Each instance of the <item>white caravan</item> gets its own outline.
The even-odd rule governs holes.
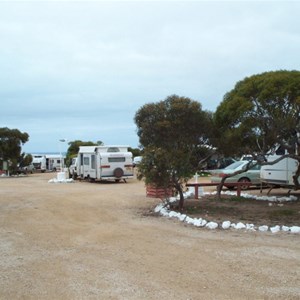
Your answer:
[[[295,174],[298,167],[299,163],[298,161],[292,158],[285,158],[272,165],[264,165],[261,167],[261,171],[260,175],[262,183],[279,186],[290,187],[290,188],[294,187],[293,177]],[[269,155],[267,158],[268,162],[271,162],[281,157],[285,153],[280,153],[276,151],[278,153],[274,155]]]
[[[110,146],[82,146],[80,147],[77,159],[77,174],[80,178],[84,179],[95,180],[113,180],[117,181],[133,178],[133,164],[132,153],[128,151],[128,146],[117,146],[114,145]]]
[[[50,171],[55,171],[60,170],[64,168],[64,161],[65,157],[63,155],[57,154],[46,154],[46,169]]]
[[[32,159],[33,157],[32,163],[35,169],[36,170],[40,170],[41,172],[45,172],[46,170],[46,157],[45,155],[37,154],[32,154]]]

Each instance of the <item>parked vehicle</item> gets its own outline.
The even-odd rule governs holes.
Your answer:
[[[242,160],[247,161],[245,160],[249,161],[253,160],[253,156],[250,154],[245,154],[241,156],[240,160]]]
[[[37,154],[32,154],[32,159],[33,157],[32,163],[35,169],[36,170],[40,170],[38,171],[45,172],[46,170],[46,157],[45,155]]]
[[[133,178],[133,164],[132,153],[128,151],[128,146],[117,146],[114,145],[110,146],[81,146],[77,158],[77,174],[80,178],[84,179],[95,180],[113,180],[117,182],[123,180]]]
[[[35,169],[42,171],[40,172],[51,171],[55,171],[60,170],[65,167],[64,166],[64,161],[65,157],[63,155],[59,154],[32,154],[33,159],[32,164],[33,164]]]
[[[231,157],[221,157],[223,158],[211,159],[208,161],[205,169],[207,170],[222,169],[235,162],[236,160]]]
[[[30,164],[30,165],[22,167],[19,167],[18,169],[18,173],[21,174],[26,174],[30,173],[32,174],[34,172],[35,168],[33,164]]]
[[[141,159],[142,161],[142,156],[136,156],[135,158],[134,156],[133,163],[133,167],[136,167],[139,163],[140,165]]]
[[[72,161],[70,166],[69,167],[69,178],[71,178],[76,179],[78,175],[77,170],[79,169],[78,166],[78,159],[79,158],[76,157],[72,158]]]
[[[298,161],[292,158],[285,158],[272,165],[263,165],[261,169],[260,177],[262,182],[266,184],[291,188],[295,186],[293,181],[293,177],[295,174],[298,167],[299,163]],[[280,149],[273,155],[269,155],[266,161],[271,162],[279,158],[284,154],[287,154],[287,151],[283,152],[279,151]]]
[[[224,184],[227,188],[232,189],[235,187],[233,186],[226,185],[226,183],[230,183],[243,182],[248,183],[246,184],[241,186],[241,190],[242,188],[244,190],[249,188],[249,183],[251,183],[251,185],[260,185],[261,181],[260,180],[260,170],[261,166],[259,165],[255,165],[255,162],[250,162],[251,166],[250,167],[248,171],[235,175],[226,179]],[[213,170],[209,172],[212,174],[211,178],[211,182],[214,183],[220,183],[222,179],[223,178],[227,175],[246,169],[247,165],[249,162],[248,160],[243,160],[245,161],[240,160],[242,161],[237,161],[235,162],[223,169]]]
[[[51,171],[55,171],[60,170],[64,168],[64,161],[65,157],[63,155],[59,154],[46,154],[46,170]]]

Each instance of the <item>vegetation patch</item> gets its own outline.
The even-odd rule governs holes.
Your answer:
[[[300,226],[300,200],[284,202],[272,202],[233,196],[223,195],[219,201],[215,195],[206,195],[197,200],[193,199],[186,199],[183,210],[180,212],[194,218],[202,218],[209,221],[222,222],[228,220],[235,223],[241,222],[246,223],[252,223],[256,225],[271,225]],[[169,209],[179,212],[178,204],[173,203]]]

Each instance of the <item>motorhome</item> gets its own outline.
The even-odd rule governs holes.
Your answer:
[[[110,145],[112,146],[80,146],[77,158],[77,174],[80,178],[84,179],[95,180],[113,180],[117,182],[123,180],[133,178],[133,164],[132,153],[128,151],[128,146]]]
[[[46,170],[51,171],[55,171],[60,170],[64,168],[64,161],[65,157],[63,155],[59,154],[46,154]]]
[[[38,171],[45,172],[46,170],[46,156],[41,154],[32,154],[32,159],[33,157],[32,163],[35,169],[36,170],[40,170]]]
[[[260,179],[261,177],[261,182],[270,185],[280,186],[284,187],[293,188],[294,186],[293,176],[294,176],[298,167],[299,163],[296,159],[290,158],[288,157],[281,160],[274,164],[267,165],[263,165],[261,168]],[[287,154],[286,150],[283,153],[282,149],[278,149],[273,155],[268,155],[267,160],[269,162],[275,161],[285,154]]]
[[[60,154],[32,154],[33,159],[32,162],[33,165],[35,170],[40,170],[41,172],[50,171],[56,171],[61,169],[64,168],[64,162],[65,156],[64,156]]]

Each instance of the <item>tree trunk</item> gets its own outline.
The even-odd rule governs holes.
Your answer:
[[[184,200],[183,192],[181,188],[178,190],[180,196],[179,205],[179,210],[182,211],[183,210]]]
[[[220,200],[221,198],[221,192],[224,185],[224,182],[223,179],[217,187],[217,199]]]
[[[300,187],[299,181],[300,173],[300,160],[298,160],[298,167],[296,171],[294,176],[293,177],[293,181],[295,185],[295,190],[298,190]]]
[[[175,188],[179,194],[180,197],[178,207],[179,205],[179,207],[180,212],[183,208],[184,202],[184,197],[182,188],[181,184],[177,181],[175,176],[172,177],[173,183],[173,184]]]

